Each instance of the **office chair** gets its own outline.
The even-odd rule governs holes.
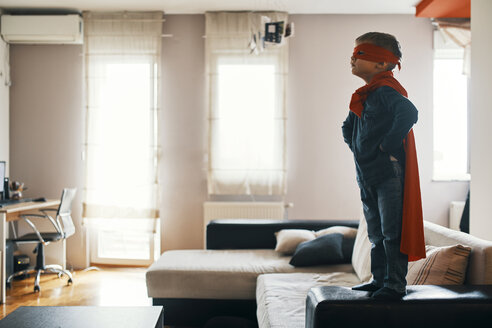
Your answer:
[[[68,284],[72,283],[72,276],[70,272],[64,269],[59,265],[45,265],[44,247],[52,242],[56,242],[64,240],[74,234],[75,228],[71,216],[71,205],[77,189],[69,189],[67,188],[63,190],[60,203],[58,209],[43,209],[39,211],[44,214],[25,214],[20,217],[34,230],[34,233],[29,233],[17,238],[15,228],[13,232],[14,238],[10,239],[17,244],[30,243],[38,243],[33,253],[37,253],[35,267],[27,270],[16,272],[9,276],[7,280],[7,286],[10,287],[12,279],[19,276],[36,272],[34,286],[34,291],[39,293],[40,289],[39,283],[41,273],[48,273],[46,272],[57,273],[60,278],[64,273],[68,278]],[[57,232],[40,232],[29,218],[41,218],[48,219],[54,227]],[[56,211],[56,220],[47,213]]]

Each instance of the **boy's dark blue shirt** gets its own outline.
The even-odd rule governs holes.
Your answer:
[[[404,168],[405,161],[405,152],[403,146],[403,141],[412,127],[418,120],[418,111],[409,100],[394,89],[388,86],[381,86],[369,94],[364,104],[364,109],[360,118],[351,111],[342,126],[344,141],[348,144],[354,155],[357,173],[357,181],[362,186],[368,186],[376,184],[395,176],[389,155],[395,157]]]

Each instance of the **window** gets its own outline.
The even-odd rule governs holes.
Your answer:
[[[235,175],[234,170],[252,170],[258,176],[276,168],[275,148],[276,142],[274,133],[275,129],[275,95],[276,91],[275,78],[275,67],[271,64],[258,65],[252,64],[246,65],[226,63],[228,64],[219,64],[218,92],[218,109],[221,119],[217,123],[216,147],[213,155],[213,162],[219,167],[226,168],[230,172],[225,172],[233,181],[237,178],[241,179],[241,175]]]
[[[463,49],[451,44],[444,44],[438,33],[435,40],[434,61],[434,105],[433,109],[434,153],[434,171],[433,176],[434,180],[469,180],[468,119],[468,78],[463,73]]]
[[[209,96],[209,155],[208,188],[209,194],[220,195],[284,195],[286,191],[285,146],[285,89],[287,70],[287,44],[280,46],[267,48],[259,54],[252,54],[248,45],[255,20],[261,21],[261,15],[256,13],[206,13],[207,24],[206,50]],[[287,17],[283,17],[278,20],[285,21]]]
[[[107,206],[123,207],[127,208],[152,207],[153,197],[153,189],[147,187],[149,182],[154,181],[154,162],[150,160],[154,155],[154,150],[149,144],[149,140],[155,139],[153,125],[155,111],[151,110],[154,106],[152,97],[153,93],[153,86],[154,66],[151,62],[131,63],[101,63],[100,69],[104,78],[98,85],[97,99],[99,107],[89,112],[89,122],[88,141],[90,147],[87,160],[89,165],[88,180],[89,189],[88,200],[93,204],[102,203]]]
[[[90,262],[95,263],[137,265],[147,265],[151,263],[160,256],[160,234],[157,232],[160,225],[160,220],[146,219],[118,219],[117,224],[114,219],[109,219],[99,218],[96,220],[91,220],[90,247]]]

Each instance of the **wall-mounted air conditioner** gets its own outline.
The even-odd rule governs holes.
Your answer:
[[[83,44],[83,23],[82,18],[78,15],[70,14],[72,15],[4,15],[0,16],[1,22],[0,30],[2,37],[6,42],[14,44]]]

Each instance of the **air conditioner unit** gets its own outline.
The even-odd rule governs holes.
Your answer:
[[[82,19],[79,15],[71,14],[69,15],[3,15],[0,17],[1,21],[1,35],[6,42],[14,44],[83,44],[83,23]]]

